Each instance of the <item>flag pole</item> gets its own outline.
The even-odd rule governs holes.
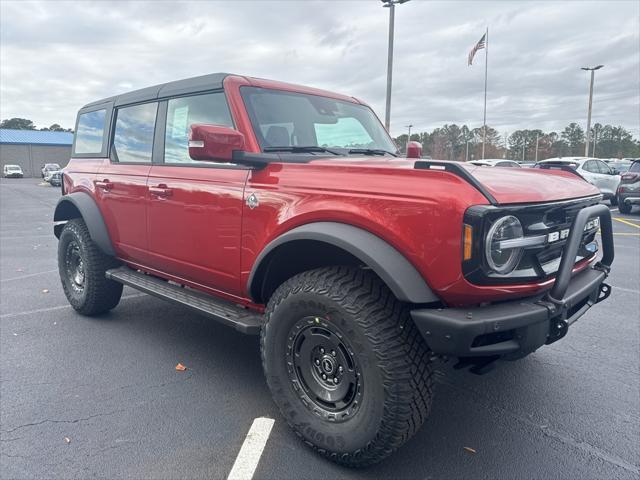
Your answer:
[[[485,154],[486,132],[486,115],[487,93],[487,89],[488,67],[488,54],[489,44],[488,27],[487,25],[485,36],[485,67],[484,100],[484,105],[483,128],[482,155],[482,159],[485,160]]]

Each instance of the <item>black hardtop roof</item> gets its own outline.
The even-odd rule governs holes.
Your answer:
[[[95,101],[83,106],[80,110],[89,110],[104,104],[112,104],[116,106],[147,101],[167,97],[218,89],[222,89],[224,79],[231,74],[227,73],[214,73],[165,83],[129,92]]]

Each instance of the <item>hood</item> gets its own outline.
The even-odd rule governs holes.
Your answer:
[[[580,177],[569,172],[522,168],[478,167],[467,166],[470,172],[500,204],[544,202],[564,200],[600,194],[598,189]]]
[[[457,163],[469,171],[496,200],[500,204],[550,202],[596,195],[600,193],[597,188],[575,174],[557,170],[547,170],[527,168],[509,168],[478,166],[463,162],[453,162],[434,160],[434,162]],[[313,164],[340,165],[353,167],[357,166],[374,168],[413,169],[416,160],[403,158],[389,157],[346,157],[341,159],[333,157],[314,160]],[[438,170],[429,170],[431,175]],[[426,170],[415,170],[419,174]]]

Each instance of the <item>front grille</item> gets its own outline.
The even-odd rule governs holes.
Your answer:
[[[599,203],[600,195],[589,198],[569,201],[539,204],[514,205],[503,207],[482,206],[470,208],[465,215],[465,223],[472,224],[475,232],[482,232],[482,239],[486,238],[488,230],[495,220],[505,215],[515,215],[522,224],[525,236],[547,235],[554,232],[559,232],[570,228],[573,221],[581,209]],[[475,249],[471,261],[463,262],[463,273],[470,282],[478,284],[497,284],[522,283],[545,280],[553,277],[558,270],[566,238],[533,248],[526,249],[516,269],[508,275],[501,275],[491,272],[484,259],[481,245]],[[578,262],[593,255],[593,251],[589,251],[586,246],[594,241],[597,230],[595,227],[584,233],[582,247],[576,260]]]

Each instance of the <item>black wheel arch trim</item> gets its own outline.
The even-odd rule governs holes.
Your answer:
[[[111,242],[105,222],[98,206],[95,201],[88,193],[82,192],[76,192],[62,196],[56,206],[54,216],[54,222],[64,222],[76,217],[74,210],[77,210],[87,226],[92,239],[96,244],[106,255],[115,256],[115,251]],[[54,227],[54,235],[59,238],[64,224],[56,224]]]
[[[326,243],[342,249],[359,259],[381,278],[399,300],[417,304],[436,302],[440,301],[414,266],[394,247],[379,237],[365,230],[351,225],[334,222],[314,222],[291,229],[270,242],[259,255],[253,265],[248,281],[248,291],[251,298],[255,301],[260,302],[262,282],[268,268],[268,257],[277,248],[287,243],[299,240],[312,240]]]

